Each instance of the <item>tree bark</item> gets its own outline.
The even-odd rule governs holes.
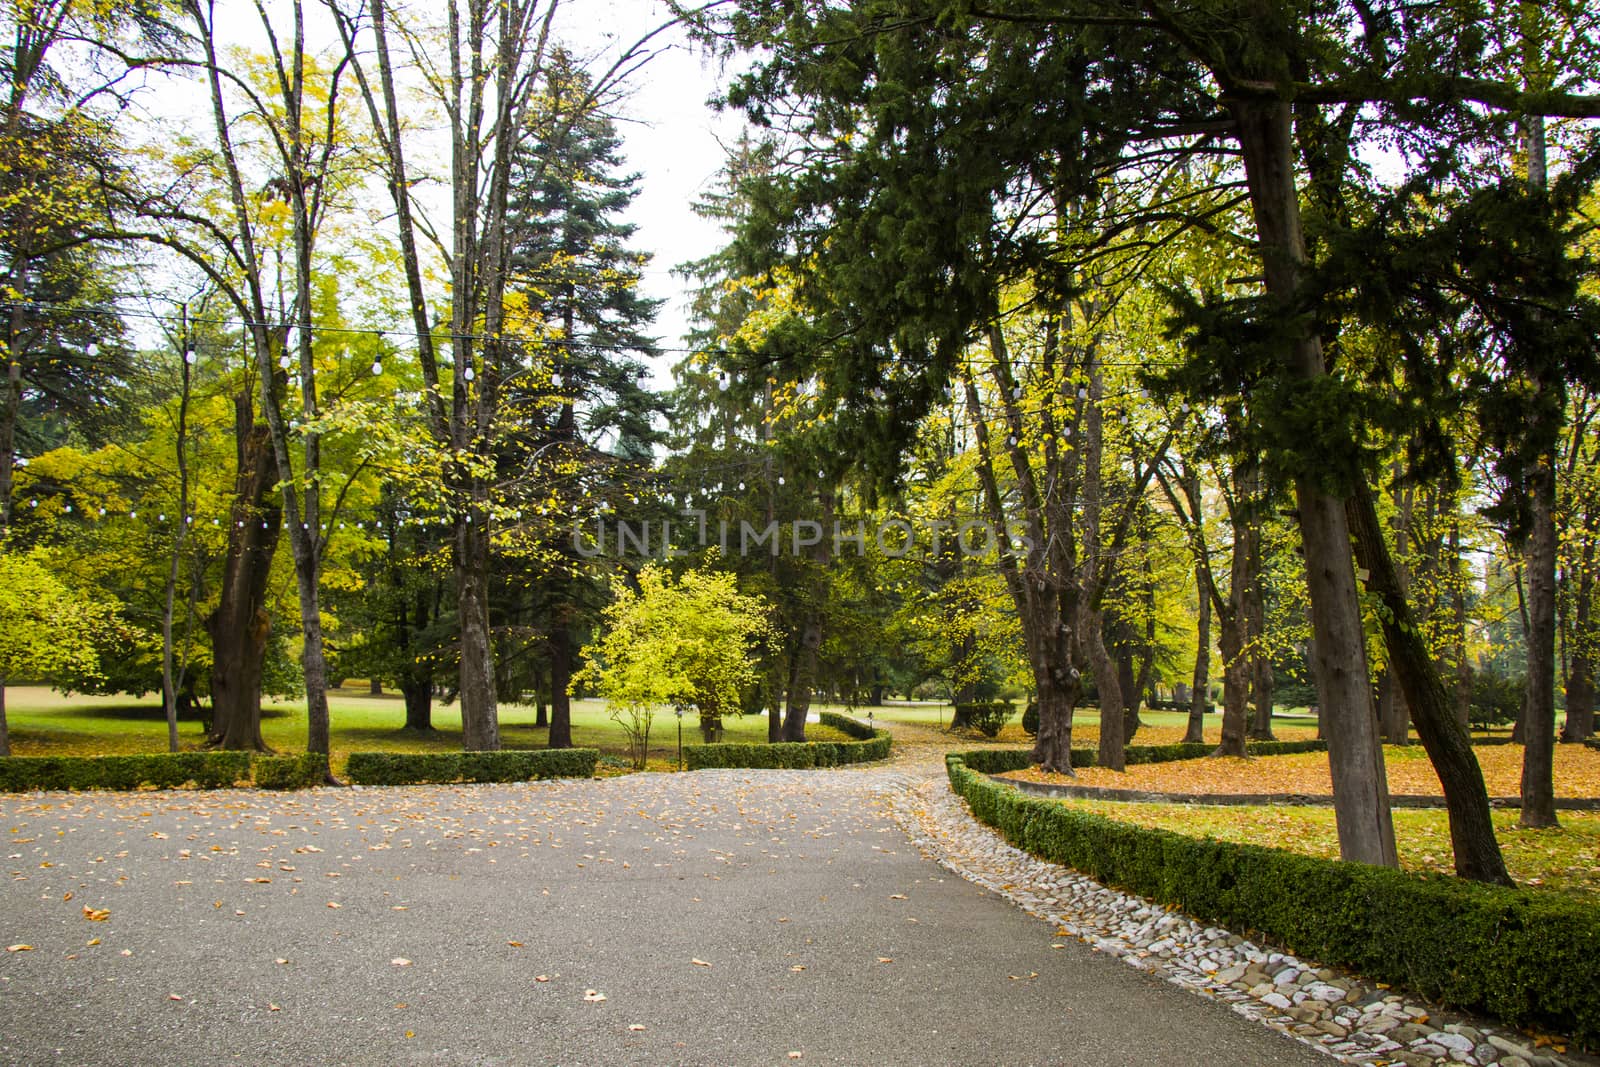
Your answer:
[[[1331,494],[1311,472],[1298,472],[1294,484],[1305,555],[1313,625],[1313,660],[1321,709],[1324,713],[1342,858],[1386,866],[1398,866],[1382,754],[1371,704],[1362,627],[1343,500]],[[1326,377],[1326,364],[1314,321],[1299,310],[1301,278],[1307,262],[1293,162],[1295,157],[1290,103],[1277,95],[1251,91],[1227,101],[1235,120],[1262,257],[1266,292],[1279,309],[1285,333],[1283,375],[1290,380],[1312,383]]]
[[[1368,571],[1367,588],[1383,602],[1382,626],[1392,670],[1414,714],[1418,735],[1440,779],[1445,797],[1457,874],[1462,878],[1511,885],[1493,827],[1487,790],[1468,735],[1454,715],[1449,695],[1411,614],[1410,605],[1401,587],[1380,526],[1371,492],[1363,487],[1349,504],[1349,520],[1362,566]]]
[[[1525,568],[1528,590],[1527,675],[1523,723],[1524,756],[1521,781],[1521,826],[1533,828],[1558,826],[1554,802],[1553,765],[1554,731],[1555,624],[1557,532],[1554,525],[1555,483],[1553,466],[1543,457],[1530,478],[1532,524],[1525,550]]]
[[[260,732],[261,688],[265,654],[271,623],[265,604],[272,559],[280,532],[281,513],[275,492],[276,473],[267,427],[254,424],[249,396],[236,397],[237,476],[231,526],[218,604],[205,622],[213,647],[211,686],[213,720],[209,743],[216,748],[268,751]]]
[[[460,632],[459,689],[463,727],[463,749],[470,751],[493,751],[500,747],[489,599],[489,551],[485,509],[475,516],[469,511],[455,520],[454,564]],[[551,745],[557,748],[556,738],[552,736]]]
[[[1204,743],[1204,717],[1209,705],[1209,684],[1211,629],[1211,598],[1205,586],[1206,578],[1202,568],[1196,567],[1196,578],[1198,597],[1196,654],[1189,714],[1186,732],[1183,741],[1187,743]],[[1195,494],[1198,498],[1198,488]]]
[[[570,688],[572,670],[573,646],[569,613],[563,604],[558,610],[548,640],[551,665],[551,707],[547,743],[550,748],[572,748]]]
[[[807,609],[801,628],[798,644],[791,661],[786,708],[780,733],[781,741],[803,742],[815,678],[817,657],[822,641],[822,624],[819,610],[814,606]]]
[[[1569,661],[1565,696],[1566,715],[1560,739],[1563,743],[1581,743],[1593,735],[1595,727],[1594,701],[1595,697],[1594,665],[1591,650],[1593,629],[1595,542],[1593,509],[1585,506],[1578,533],[1581,543],[1575,568],[1577,581],[1571,583],[1571,620],[1568,637]]]
[[[425,732],[433,732],[434,728],[431,722],[431,710],[433,685],[430,677],[427,681],[406,679],[401,682],[401,690],[404,698],[405,716],[405,729],[410,731]]]
[[[1452,624],[1454,643],[1454,711],[1456,719],[1463,731],[1470,732],[1470,718],[1472,683],[1472,670],[1467,648],[1468,619],[1466,599],[1466,575],[1461,543],[1460,521],[1458,516],[1451,524],[1450,543],[1452,578]]]

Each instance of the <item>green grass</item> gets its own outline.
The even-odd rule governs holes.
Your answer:
[[[1313,856],[1337,859],[1339,854],[1333,809],[1325,807],[1275,807],[1200,805],[1171,805],[1075,799],[1058,801],[1070,808],[1137,825],[1164,829],[1194,837],[1274,846]],[[1524,830],[1517,827],[1518,811],[1497,809],[1492,816],[1509,872],[1517,882],[1600,903],[1600,813],[1561,812],[1559,830]],[[1402,868],[1410,870],[1453,874],[1452,852],[1445,811],[1396,809],[1393,818]]]
[[[16,687],[6,690],[7,712],[13,754],[26,756],[131,754],[166,751],[166,723],[159,698],[65,696],[44,687]],[[424,753],[460,751],[462,734],[459,704],[433,706],[434,733],[422,734],[402,730],[406,715],[401,697],[337,689],[329,694],[331,729],[331,766],[339,775],[351,751]],[[572,702],[573,744],[598,749],[606,756],[626,758],[627,738],[621,727],[608,718],[602,701],[582,700]],[[267,744],[283,754],[305,751],[306,715],[304,702],[269,702],[263,705],[262,736]],[[537,711],[531,705],[501,704],[499,718],[503,748],[536,749],[547,746],[547,729],[534,726]],[[677,718],[670,712],[656,714],[650,733],[649,769],[668,770],[677,766]],[[767,721],[765,715],[725,718],[725,741],[753,743],[766,741]],[[180,746],[195,748],[203,737],[198,721],[179,721]],[[809,740],[850,740],[841,732],[813,723],[806,728]],[[684,716],[683,744],[701,741],[696,718]],[[602,774],[619,769],[613,759],[603,761]]]

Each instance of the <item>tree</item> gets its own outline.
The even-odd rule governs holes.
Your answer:
[[[763,600],[738,593],[736,576],[729,572],[690,570],[677,580],[653,564],[640,571],[637,591],[619,581],[613,586],[614,600],[604,613],[604,637],[585,651],[586,664],[574,677],[572,685],[591,684],[609,703],[611,716],[627,727],[634,745],[634,766],[643,769],[651,716],[658,707],[697,712],[702,733],[709,742],[720,738],[722,717],[742,713],[741,690],[757,683],[753,654],[772,636],[767,619],[770,609]]]
[[[5,688],[12,679],[51,680],[58,676],[93,677],[98,673],[97,647],[104,632],[113,627],[114,605],[74,593],[53,576],[35,557],[0,552],[0,757],[11,754],[5,711]]]
[[[521,512],[581,513],[594,500],[630,496],[663,436],[651,419],[663,411],[661,400],[640,384],[649,372],[637,357],[654,351],[654,340],[643,333],[660,303],[639,294],[640,273],[650,258],[627,247],[636,227],[620,219],[639,192],[639,175],[624,173],[620,136],[594,92],[593,78],[558,47],[542,73],[545,89],[528,115],[529,136],[514,160],[507,217],[514,289],[549,342],[541,373],[506,380],[498,452],[498,498]],[[512,523],[500,551],[534,563],[534,572],[521,594],[522,606],[538,611],[551,676],[550,747],[569,747],[572,742],[568,687],[573,667],[574,631],[583,625],[588,603],[602,599],[603,589],[571,547],[571,532],[554,523]],[[539,536],[553,525],[554,544]]]

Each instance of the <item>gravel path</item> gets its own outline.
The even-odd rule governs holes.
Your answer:
[[[721,771],[523,785],[122,794],[41,794],[0,798],[8,881],[0,905],[0,983],[0,1062],[26,1064],[782,1063],[1325,1063],[1327,1050],[1364,1061],[1543,1063],[1522,1037],[1424,1015],[1424,1009],[1260,950],[1222,931],[1206,931],[1010,849],[974,822],[944,784],[934,745],[910,737],[890,765],[832,772]]]

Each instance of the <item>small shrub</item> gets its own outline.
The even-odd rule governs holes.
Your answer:
[[[95,789],[130,790],[148,787],[174,788],[192,784],[199,788],[224,788],[250,776],[251,754],[247,752],[211,751],[89,757],[0,757],[0,791],[15,792],[38,790]]]
[[[351,753],[345,774],[352,783],[367,785],[392,785],[465,782],[507,782],[559,777],[592,777],[599,754],[598,749],[563,749],[415,754],[371,752]]]
[[[327,755],[319,753],[305,753],[291,756],[269,756],[256,758],[253,764],[254,783],[259,789],[292,790],[309,788],[323,784],[329,772]]]
[[[1021,721],[1021,726],[1025,734],[1030,737],[1037,737],[1040,724],[1040,715],[1037,702],[1031,700],[1024,710]]]
[[[1012,703],[998,700],[956,704],[951,724],[952,728],[969,727],[991,738],[996,737],[1015,710]]]

